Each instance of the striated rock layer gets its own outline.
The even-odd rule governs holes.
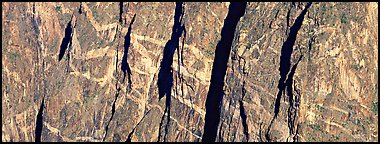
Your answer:
[[[262,3],[250,2],[243,4],[212,2],[159,3],[155,2],[102,2],[44,3],[36,2],[24,3],[2,2],[2,141],[209,141],[378,141],[378,3],[287,2],[281,3],[268,2]],[[222,88],[221,92],[212,88]],[[233,40],[229,47],[228,40]]]

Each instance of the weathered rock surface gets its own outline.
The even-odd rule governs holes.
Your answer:
[[[206,102],[210,84],[216,47],[221,39],[221,34],[229,9],[230,3],[205,2],[201,3],[186,2],[181,5],[174,3],[139,3],[135,2],[73,3],[24,3],[2,2],[2,141],[184,141],[201,141],[204,131],[206,112]],[[282,3],[257,3],[249,2],[235,30],[224,79],[223,94],[220,109],[220,118],[215,141],[378,141],[378,3]],[[168,54],[167,60],[172,61],[163,72],[167,77],[163,82],[167,95],[160,98],[158,79],[160,70],[163,66],[164,50],[167,46]]]

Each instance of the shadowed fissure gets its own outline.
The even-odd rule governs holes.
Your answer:
[[[174,26],[173,24],[171,39],[165,44],[163,58],[160,65],[160,69],[158,75],[158,81],[159,99],[160,99],[166,95],[165,110],[160,122],[159,129],[158,141],[162,140],[161,139],[161,127],[162,127],[165,116],[166,113],[167,115],[167,122],[165,126],[164,141],[166,141],[166,136],[168,131],[168,127],[170,120],[170,115],[171,93],[171,89],[173,85],[173,72],[172,68],[174,52],[179,48],[179,40],[184,30],[184,25],[181,26],[183,15],[183,6],[182,2],[176,2],[176,5],[174,19]]]
[[[202,141],[209,142],[214,142],[216,138],[218,125],[220,120],[220,109],[223,96],[223,91],[224,79],[226,72],[227,68],[227,64],[229,57],[236,27],[241,17],[244,15],[247,2],[232,2],[229,6],[229,10],[222,29],[221,35],[221,39],[218,43],[216,47],[211,78],[211,81],[206,101],[206,114],[205,119],[204,132],[202,137]]]
[[[66,72],[69,72],[70,65],[69,67],[70,61],[70,52],[72,48],[72,39],[74,32],[74,30],[76,22],[75,21],[73,26],[73,23],[74,13],[71,17],[71,18],[65,29],[65,35],[63,39],[60,47],[60,51],[59,55],[58,60],[61,61],[63,57],[65,52],[67,51],[66,59],[67,63],[66,68]]]
[[[139,127],[140,124],[148,114],[149,113],[151,109],[147,111],[141,119],[135,126],[132,130],[128,135],[127,140],[124,142],[131,142],[132,138],[134,132],[138,125]]]
[[[124,38],[124,54],[122,60],[122,64],[121,69],[123,72],[124,73],[123,82],[124,83],[126,75],[127,73],[128,75],[128,90],[130,90],[132,84],[131,77],[131,70],[129,64],[127,60],[128,58],[128,54],[131,42],[131,36],[132,25],[135,20],[136,14],[135,14],[132,20],[128,29],[128,31],[125,37]]]
[[[286,82],[286,76],[288,75],[290,68],[291,62],[290,64],[291,56],[293,51],[293,47],[295,43],[298,32],[301,28],[304,17],[307,12],[308,8],[311,6],[311,2],[309,2],[301,13],[296,19],[294,23],[290,29],[289,35],[285,42],[284,43],[281,50],[280,63],[280,69],[279,67],[280,74],[280,78],[279,82],[278,87],[279,90],[276,98],[274,111],[274,115],[269,125],[265,136],[268,142],[269,140],[270,142],[270,137],[269,133],[273,123],[274,119],[276,119],[278,115],[280,107],[280,103],[281,97],[285,89],[286,85],[285,80]]]
[[[46,82],[44,68],[45,70],[45,60],[42,54],[43,48],[42,46],[43,42],[40,36],[41,32],[38,27],[41,19],[40,17],[36,17],[33,13],[32,18],[32,24],[36,34],[37,39],[37,43],[38,47],[36,47],[37,57],[37,63],[39,63],[40,62],[38,58],[42,59],[41,60],[41,69],[36,69],[38,72],[37,76],[38,75],[42,75],[43,85],[43,93],[39,92],[39,95],[42,95],[42,101],[40,105],[39,111],[38,111],[36,119],[35,138],[35,142],[41,142],[42,131],[43,125],[43,111],[45,106],[44,104],[46,93]],[[35,13],[35,2],[33,5],[33,10]],[[36,89],[36,91],[39,91],[39,89]],[[35,98],[37,97],[36,95]],[[39,57],[38,55],[39,53]]]
[[[288,78],[286,81],[286,85],[287,95],[289,96],[289,100],[288,117],[288,124],[289,132],[290,136],[294,136],[293,139],[293,141],[298,141],[297,136],[294,132],[295,119],[297,116],[297,114],[300,102],[300,95],[296,95],[294,98],[293,89],[293,77],[295,73],[297,67],[303,56],[304,55],[301,55],[297,62],[292,68],[288,76]]]
[[[41,142],[41,137],[43,125],[43,116],[44,102],[44,98],[43,98],[41,103],[40,108],[37,115],[36,125],[35,134],[35,142]]]
[[[124,54],[122,60],[122,64],[121,69],[123,72],[124,73],[123,82],[124,84],[125,77],[128,72],[128,84],[127,93],[131,88],[131,71],[129,65],[127,61],[128,51],[129,51],[131,36],[130,38],[132,28],[132,24],[133,24],[135,20],[136,14],[135,14],[131,21],[131,22],[129,26],[128,31],[125,37],[124,38]],[[105,128],[105,135],[103,139],[104,142],[108,133],[109,125],[111,122],[115,113],[116,105],[115,107],[117,99],[120,93],[121,88],[119,87],[118,86],[118,78],[115,79],[117,79],[116,83],[116,87],[117,91],[116,90],[115,98],[112,105],[112,111],[111,116]],[[118,51],[117,49],[116,66],[116,70],[117,72],[117,67]]]
[[[72,40],[73,32],[73,28],[71,22],[72,24],[72,18],[68,23],[65,29],[65,34],[64,38],[63,38],[61,43],[59,55],[58,60],[61,61],[66,51],[70,46],[71,48]]]
[[[247,116],[246,116],[244,107],[243,102],[244,97],[246,93],[245,86],[245,81],[243,81],[242,92],[242,98],[239,102],[240,111],[240,115],[242,120],[243,130],[244,130],[243,132],[245,136],[247,142],[249,139],[248,126],[247,122],[246,118],[247,120]]]
[[[120,2],[119,5],[119,10],[120,8],[119,15],[119,22],[122,23],[122,19],[123,9],[123,2]]]
[[[80,6],[78,11],[80,15],[81,13],[82,15],[83,10],[82,9],[82,2],[80,2]]]

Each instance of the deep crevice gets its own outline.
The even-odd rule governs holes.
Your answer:
[[[269,25],[270,30],[272,27],[272,25],[273,21],[276,21],[279,13],[281,11],[279,10],[278,9],[273,20],[271,20],[270,24]]]
[[[172,69],[171,67],[173,62],[173,58],[175,50],[179,47],[179,38],[181,37],[182,33],[184,30],[184,26],[181,26],[180,16],[181,18],[183,14],[182,7],[182,2],[177,2],[176,5],[174,20],[174,24],[173,26],[171,38],[166,44],[164,48],[164,53],[163,58],[161,62],[159,74],[158,79],[159,95],[159,99],[160,99],[166,95],[167,96],[171,96],[167,94],[170,93],[172,85],[173,85],[173,78]]]
[[[42,62],[41,65],[42,66],[41,69],[37,69],[37,71],[42,71],[43,89],[43,95],[42,100],[39,111],[38,111],[36,119],[35,138],[35,142],[41,142],[41,137],[43,125],[43,112],[45,105],[44,107],[44,102],[46,94],[46,82],[44,68],[45,70],[45,62],[44,58],[42,54],[43,53],[42,44],[43,44],[42,40],[40,36],[40,32],[41,32],[38,27],[38,23],[41,23],[41,18],[39,17],[35,17],[34,13],[32,16],[32,21],[34,29],[36,33],[38,47],[36,47],[37,54],[37,58],[38,62],[37,63],[39,62],[38,57],[38,53],[40,58]],[[33,5],[33,11],[35,12],[35,2]],[[41,74],[38,72],[38,76],[39,75]],[[40,95],[42,94],[40,93],[39,93]]]
[[[289,72],[290,68],[290,63],[291,55],[293,51],[293,47],[295,43],[298,32],[301,27],[304,17],[307,11],[311,4],[312,3],[308,3],[305,8],[300,15],[301,16],[298,16],[295,22],[291,28],[290,27],[290,32],[289,36],[282,46],[280,60],[280,69],[279,67],[280,73],[280,78],[278,86],[279,90],[279,92],[277,96],[275,107],[275,112],[274,110],[275,115],[274,117],[276,118],[278,114],[280,105],[280,99],[285,88],[285,82],[286,76]]]
[[[124,54],[123,56],[121,70],[123,71],[124,75],[123,80],[123,84],[126,74],[126,70],[128,73],[128,90],[130,90],[131,86],[131,73],[128,62],[127,61],[128,52],[130,44],[130,41],[131,27],[135,19],[136,14],[135,14],[132,20],[128,29],[128,31],[125,37],[124,44]],[[118,78],[115,79],[117,79],[116,83],[116,87],[117,91],[115,95],[115,99],[114,99],[112,107],[110,121],[109,119],[108,123],[105,128],[105,135],[103,139],[104,142],[108,133],[109,125],[111,122],[115,113],[116,106],[115,108],[115,106],[121,89],[122,88],[118,87]],[[117,66],[118,60],[117,62],[118,56],[118,46],[117,48],[116,67],[116,72],[117,70]]]
[[[178,68],[177,74],[177,78],[179,78],[179,81],[181,89],[181,94],[182,98],[184,95],[184,90],[183,92],[184,85],[184,81],[183,83],[184,79],[182,74],[181,76],[180,70],[181,72],[181,63],[183,67],[184,66],[183,59],[183,52],[186,36],[186,30],[184,25],[186,24],[183,24],[181,28],[181,29],[183,32],[182,45],[180,50],[178,46],[178,48],[177,52],[178,64],[177,68]],[[178,85],[178,81],[177,80],[176,85]],[[177,87],[176,88],[177,90]],[[178,96],[178,93],[177,94]]]
[[[245,136],[247,142],[249,139],[249,135],[248,130],[247,119],[246,121],[247,117],[245,113],[245,110],[243,104],[243,100],[246,93],[245,86],[245,81],[243,81],[242,91],[242,95],[243,95],[241,100],[239,101],[240,111],[240,115],[242,120],[243,130],[244,130],[243,132]]]
[[[151,109],[147,111],[142,118],[135,126],[132,130],[128,135],[127,140],[124,142],[131,142],[132,136],[135,130],[140,123],[144,120],[145,116],[149,113]]]
[[[290,29],[289,35],[285,42],[284,43],[281,50],[280,63],[280,69],[279,67],[280,74],[280,78],[279,82],[278,87],[279,90],[276,98],[274,111],[274,115],[267,130],[266,136],[265,136],[268,141],[270,141],[270,137],[269,132],[275,118],[277,118],[279,111],[280,107],[280,103],[281,97],[285,89],[286,84],[285,86],[286,77],[289,72],[291,63],[290,62],[291,56],[293,51],[293,47],[295,43],[298,32],[300,29],[306,13],[308,9],[311,5],[311,2],[309,2],[301,13],[296,19],[293,25]]]
[[[214,142],[216,138],[218,125],[220,120],[220,108],[222,100],[224,94],[223,91],[224,79],[226,72],[227,68],[227,64],[229,57],[236,27],[241,17],[244,15],[247,2],[232,2],[229,6],[229,10],[223,26],[221,34],[221,38],[216,47],[211,78],[211,81],[206,101],[206,114],[205,119],[204,132],[202,137],[202,141],[207,142]]]
[[[248,127],[246,120],[247,119],[244,108],[243,103],[242,101],[239,101],[240,107],[240,115],[242,119],[242,122],[244,130],[244,134],[247,141],[249,140]]]
[[[35,137],[35,142],[41,142],[41,137],[43,125],[43,116],[44,102],[44,98],[43,98],[41,103],[40,108],[38,112],[36,122]]]
[[[80,2],[80,5],[78,13],[79,11],[79,14],[82,14],[82,2]]]
[[[119,5],[120,12],[119,13],[119,22],[122,23],[122,19],[123,9],[123,2],[120,2]]]
[[[289,29],[290,24],[290,20],[291,10],[294,5],[292,2],[292,5],[291,3],[286,16],[287,23],[286,32],[285,31],[286,35]]]
[[[183,15],[184,14],[183,10],[183,6],[182,2],[176,2],[176,5],[174,19],[174,25],[173,25],[171,38],[166,44],[164,48],[164,53],[163,58],[160,65],[160,68],[158,76],[158,80],[157,84],[159,89],[159,99],[160,99],[166,95],[165,110],[160,122],[159,129],[158,141],[162,140],[161,139],[161,127],[162,127],[165,116],[166,112],[167,114],[167,121],[165,126],[164,141],[166,141],[166,137],[168,130],[168,126],[170,122],[170,115],[171,95],[171,91],[173,84],[173,72],[172,68],[174,52],[179,48],[179,40],[182,34],[185,30],[185,29],[184,25],[181,26]],[[180,57],[178,57],[178,60],[180,60]],[[180,56],[179,53],[178,51],[178,56]]]
[[[34,1],[32,9],[33,13],[34,14],[36,13],[35,8],[35,3]],[[33,14],[33,18],[34,16]]]
[[[109,125],[111,122],[113,118],[115,111],[115,106],[117,99],[119,95],[119,93],[121,89],[122,88],[117,88],[117,92],[115,96],[115,98],[113,102],[111,114],[111,116],[105,128],[105,135],[103,139],[104,142],[105,140],[105,139],[108,133]]]
[[[31,20],[32,22],[33,28],[35,32],[37,34],[37,38],[39,33],[40,33],[37,22],[36,18],[33,14]]]
[[[298,97],[294,97],[293,92],[293,77],[295,73],[295,71],[297,67],[303,56],[302,54],[301,56],[297,62],[292,68],[288,76],[288,80],[287,78],[286,83],[287,95],[289,96],[289,100],[288,117],[288,124],[289,132],[290,136],[294,135],[294,131],[293,133],[295,123],[295,119],[297,116],[297,112],[299,105],[299,95],[296,96]]]
[[[129,26],[128,31],[125,37],[124,38],[124,54],[122,60],[122,64],[121,69],[123,72],[124,73],[123,82],[124,83],[126,75],[128,74],[128,87],[127,91],[129,91],[131,88],[132,83],[131,78],[131,70],[128,61],[127,62],[128,54],[131,42],[131,36],[132,24],[133,24],[135,20],[136,14],[135,14]]]
[[[73,32],[73,28],[71,22],[72,24],[72,18],[68,23],[65,29],[65,34],[64,38],[63,38],[61,43],[59,55],[58,59],[60,62],[63,57],[66,50],[70,47],[71,47]]]

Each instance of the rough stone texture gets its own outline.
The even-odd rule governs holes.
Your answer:
[[[98,3],[18,3],[2,2],[2,141],[35,141],[36,119],[42,101],[44,98],[43,121],[41,141],[126,141],[130,135],[131,141],[156,141],[161,137],[160,141],[202,141],[203,130],[206,111],[205,103],[210,82],[214,53],[228,9],[229,3],[184,3],[182,23],[186,30],[185,44],[182,48],[183,34],[180,39],[180,47],[175,51],[173,65],[173,85],[172,89],[169,125],[166,125],[168,120],[164,113],[166,97],[159,100],[157,82],[157,78],[164,47],[170,38],[174,20],[175,3],[151,3],[123,2],[122,22],[119,22],[120,14],[120,4],[116,2]],[[244,15],[236,28],[234,40],[225,78],[224,93],[221,109],[221,118],[216,141],[317,141],[378,141],[378,3],[312,3],[305,16],[293,47],[290,69],[294,66],[302,55],[294,74],[291,87],[294,97],[300,99],[299,105],[290,111],[289,94],[282,94],[279,113],[271,125],[278,90],[281,49],[290,32],[290,28],[305,7],[307,3],[255,3],[249,2]],[[126,81],[121,80],[124,75],[121,69],[124,52],[124,39],[135,13],[136,17],[131,29],[131,44],[129,48],[127,60],[131,69],[131,76],[126,75]],[[72,47],[66,51],[62,60],[58,62],[58,57],[62,40],[65,35],[65,29],[71,18],[73,26]],[[289,126],[289,114],[295,117],[293,127],[296,132],[290,133]],[[246,115],[247,135],[245,134],[241,115]],[[129,77],[132,81],[131,89],[127,89]],[[115,102],[117,90],[121,88]],[[70,60],[65,56],[70,52]],[[112,113],[113,103],[116,107]]]

